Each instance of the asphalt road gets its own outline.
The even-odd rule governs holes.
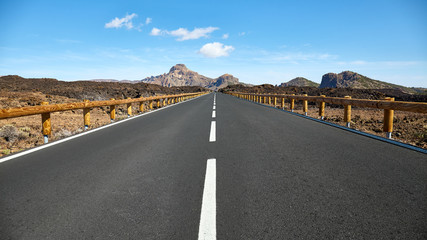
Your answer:
[[[263,106],[218,93],[216,97],[215,117],[213,111],[214,93],[149,114],[4,162],[0,164],[0,239],[196,239],[200,238],[199,228],[216,235],[218,239],[427,239],[427,155]],[[217,126],[213,134],[212,125]]]

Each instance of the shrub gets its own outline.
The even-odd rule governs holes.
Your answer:
[[[2,151],[1,149],[1,153],[4,155],[6,155],[10,154],[10,149],[4,149]]]
[[[16,127],[12,125],[4,125],[0,130],[0,137],[2,137],[8,142],[13,142],[17,140],[18,135],[18,131]]]
[[[18,140],[22,140],[28,138],[30,129],[25,128],[21,130],[21,129],[18,130],[15,126],[11,125],[4,125],[0,130],[0,137],[2,137],[8,142],[12,142],[12,143]]]
[[[72,134],[72,132],[66,129],[61,129],[61,130],[55,133],[55,137],[59,139],[60,139],[71,136]]]

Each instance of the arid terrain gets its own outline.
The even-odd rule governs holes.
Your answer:
[[[17,107],[34,106],[46,101],[51,104],[83,101],[83,99],[95,100],[106,100],[110,98],[122,99],[129,97],[133,98],[137,97],[179,93],[205,91],[205,88],[197,87],[164,87],[152,84],[140,83],[136,84],[112,82],[65,82],[54,79],[25,79],[17,76],[0,77],[0,109]],[[416,101],[427,102],[427,95],[419,95],[407,94],[400,91],[383,89],[375,90],[363,89],[300,87],[295,86],[281,87],[266,84],[252,87],[241,85],[228,86],[219,91],[226,92],[233,91],[238,92],[290,94],[307,94],[311,96],[325,95],[335,97],[342,97],[348,95],[354,98],[367,99],[382,99],[387,96],[395,97],[397,101]],[[0,120],[0,156],[6,155],[43,144],[43,137],[41,131],[41,115],[31,116]],[[427,115],[423,114],[395,111],[393,138],[399,141],[427,149]],[[57,112],[51,114],[52,128],[51,142],[83,131],[83,110]],[[382,132],[383,111],[378,109],[368,109],[352,107],[352,128],[384,137],[386,133]],[[109,107],[102,107],[91,110],[91,129],[110,123]],[[346,125],[343,121],[343,108],[339,106],[327,105],[325,113],[325,120],[341,125]],[[116,120],[120,120],[128,117],[124,106],[117,106]],[[309,116],[318,118],[318,108],[312,102],[309,106]],[[295,113],[302,113],[302,103],[296,102]],[[136,104],[133,108],[133,113],[139,113]]]
[[[4,77],[0,77],[0,109],[19,107],[34,106],[46,101],[53,104],[76,102],[80,102],[85,99],[94,100],[107,100],[111,98],[122,99],[129,97],[134,98],[144,96],[162,95],[206,91],[206,89],[199,87],[164,87],[152,84],[140,83],[139,84],[96,82],[65,82],[52,79],[26,79],[16,76],[8,76]],[[0,120],[0,156],[8,155],[22,150],[43,144],[43,137],[41,131],[41,115],[29,116]],[[52,135],[48,141],[53,141],[82,132],[83,130],[83,110],[75,110],[71,111],[57,112],[51,114],[52,130]],[[110,123],[109,110],[109,106],[91,109],[91,129]],[[116,107],[116,122],[127,117],[127,112],[124,104]],[[138,105],[134,104],[132,113],[136,114],[139,113]]]
[[[402,93],[401,91],[384,89],[374,90],[365,89],[333,88],[299,87],[292,86],[290,87],[280,87],[267,84],[251,87],[239,85],[230,86],[219,91],[226,92],[262,93],[277,94],[294,94],[298,95],[307,94],[310,96],[315,96],[324,95],[332,97],[337,97],[352,96],[352,98],[378,100],[387,97],[395,97],[396,101],[410,101],[427,102],[427,95],[414,95]],[[394,118],[392,138],[396,140],[422,148],[427,149],[427,114],[398,111],[394,111]],[[352,117],[351,128],[383,137],[385,137],[385,133],[382,131],[383,125],[383,117],[384,111],[379,109],[360,108],[352,107]],[[344,111],[342,106],[338,106],[326,104],[325,115],[325,121],[345,126],[344,120]],[[313,103],[309,103],[309,109],[308,114],[310,117],[319,118],[318,113],[318,107]],[[301,102],[295,101],[295,113],[303,114]],[[289,110],[289,104],[287,101],[284,108]]]

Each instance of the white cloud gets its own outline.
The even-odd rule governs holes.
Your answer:
[[[176,37],[178,37],[176,41],[181,41],[198,39],[202,37],[206,37],[205,38],[209,37],[209,34],[216,30],[220,29],[216,27],[208,27],[206,28],[196,28],[192,31],[187,30],[189,29],[184,28],[180,28],[176,30],[171,31],[158,29],[159,28],[153,28],[150,34],[150,35],[155,36],[166,35],[170,35]]]
[[[112,21],[105,24],[105,28],[116,28],[127,27],[125,28],[130,29],[134,28],[132,21],[133,18],[138,16],[134,13],[131,14],[126,14],[126,16],[120,19],[116,17]]]
[[[212,42],[214,43],[209,43],[204,45],[199,51],[199,53],[203,54],[206,57],[211,58],[215,58],[224,56],[228,56],[230,52],[234,51],[234,47],[230,46],[223,45],[222,43],[216,42]]]
[[[239,36],[243,36],[247,33],[243,32],[238,33]]]
[[[150,33],[151,36],[158,36],[163,35],[163,31],[162,30],[157,28],[153,28]]]
[[[222,39],[228,39],[229,38],[229,34],[227,33],[228,34],[223,34]]]
[[[152,18],[147,17],[145,21],[146,26],[147,25],[151,23],[152,22]]]

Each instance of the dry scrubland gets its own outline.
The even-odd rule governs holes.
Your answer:
[[[233,85],[222,89],[219,91],[226,93],[238,92],[264,94],[292,94],[299,95],[308,94],[308,96],[317,96],[324,95],[328,97],[339,97],[350,96],[354,99],[361,99],[380,100],[386,97],[394,97],[396,101],[421,102],[427,102],[427,94],[410,94],[394,89],[365,89],[341,88],[297,87],[299,86],[280,87],[267,84],[255,86]],[[392,138],[396,140],[426,149],[427,149],[427,114],[415,113],[410,112],[394,111],[394,118]],[[352,117],[351,128],[383,137],[385,137],[385,133],[382,131],[383,125],[384,110],[367,108],[359,108],[352,106]],[[326,102],[325,117],[325,121],[331,122],[340,125],[345,126],[344,119],[344,111],[343,106],[330,105]],[[315,103],[309,102],[309,107],[308,116],[318,118],[318,108]],[[295,113],[303,114],[301,101],[295,101]],[[289,103],[286,101],[285,109],[289,107]]]
[[[163,87],[155,84],[137,83],[102,82],[80,81],[67,82],[54,79],[42,78],[24,78],[14,75],[0,77],[0,109],[8,108],[32,106],[38,105],[42,102],[46,101],[52,104],[76,102],[82,102],[84,98],[92,101],[107,100],[111,98],[120,99],[145,97],[157,95],[165,95],[207,91],[206,89],[198,86]],[[43,144],[43,137],[41,131],[41,115],[31,116],[0,120],[0,157],[5,155]],[[52,131],[51,142],[83,131],[83,110],[68,111],[51,113]],[[109,114],[109,107],[94,108],[91,112],[91,124],[90,128],[95,128],[110,123]],[[116,121],[127,117],[127,112],[124,105],[119,105],[116,109]],[[132,113],[138,113],[138,109],[135,105]]]
[[[43,137],[41,133],[41,115],[31,116],[0,120],[0,156],[6,155],[43,144]],[[399,141],[417,146],[423,148],[427,148],[427,119],[425,114],[395,111],[393,138]],[[51,104],[82,101],[77,99],[53,95],[47,95],[40,92],[10,92],[2,91],[0,94],[0,108],[20,107],[29,106],[48,100]],[[49,141],[54,141],[79,133],[83,131],[83,110],[76,110],[72,111],[58,112],[51,114],[52,128],[52,135]],[[382,130],[383,111],[376,109],[362,109],[353,107],[351,128],[384,137],[385,133]],[[108,106],[107,107],[95,108],[91,111],[91,124],[90,129],[105,125],[110,123]],[[344,126],[342,108],[334,108],[327,106],[325,112],[325,120],[331,122]],[[124,104],[116,108],[116,120],[127,118],[127,114]],[[309,105],[309,110],[308,115],[312,117],[318,118],[318,108],[314,105]],[[297,103],[295,107],[295,112],[303,115],[301,103]],[[133,113],[139,113],[136,103],[133,107]]]
[[[401,142],[409,144],[426,149],[427,149],[427,118],[425,114],[399,111],[398,111],[394,111],[394,117],[392,138]],[[384,111],[379,109],[359,108],[352,107],[352,121],[350,125],[350,128],[376,135],[383,137],[385,137],[385,133],[383,131],[383,121]],[[329,106],[326,106],[325,111],[325,121],[337,124],[342,126],[346,126],[344,119],[344,108],[333,108]],[[312,105],[309,105],[308,116],[320,119],[318,112],[318,108]],[[303,115],[302,104],[296,104],[295,112]]]
[[[0,156],[6,155],[44,144],[41,126],[41,115],[29,116],[0,120]],[[54,141],[79,133],[83,131],[83,110],[73,110],[71,111],[57,112],[51,113],[52,131],[52,135],[49,139],[50,142]],[[26,93],[0,92],[0,109],[12,107],[19,107],[30,106],[37,102],[48,101],[52,104],[60,103],[75,102],[82,101],[80,100],[59,96],[46,95],[41,93]],[[88,129],[93,129],[110,123],[109,107],[99,107],[91,110],[91,125]],[[127,110],[125,105],[120,105],[116,107],[116,121],[127,118]],[[138,106],[134,103],[132,111],[135,114],[140,113]]]

